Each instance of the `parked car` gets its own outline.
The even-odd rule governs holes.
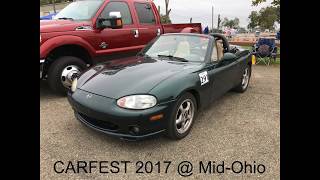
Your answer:
[[[91,65],[104,61],[116,58],[132,56],[138,52],[149,42],[157,36],[165,33],[182,32],[202,33],[201,23],[179,24],[161,24],[160,20],[160,16],[156,7],[152,1],[140,0],[121,0],[117,1],[103,0],[84,0],[71,3],[57,14],[53,20],[40,20],[40,79],[47,79],[50,87],[56,92],[64,94],[71,85],[72,78]]]
[[[231,51],[228,42],[225,37],[219,34],[206,35],[187,33],[174,33],[161,35],[144,48],[137,56],[123,59],[116,60],[94,66],[82,74],[79,78],[74,79],[72,88],[68,93],[68,99],[78,120],[89,127],[104,133],[126,139],[135,140],[163,133],[174,139],[184,138],[189,132],[195,121],[198,110],[209,105],[213,101],[232,89],[238,92],[245,92],[248,86],[251,74],[251,56],[249,50],[240,49]]]

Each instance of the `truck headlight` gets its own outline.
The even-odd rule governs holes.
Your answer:
[[[118,106],[123,108],[139,110],[146,109],[150,108],[156,105],[157,101],[157,100],[154,96],[150,95],[132,95],[124,97],[123,97],[117,100],[117,104]]]

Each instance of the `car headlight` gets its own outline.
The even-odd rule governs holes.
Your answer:
[[[129,96],[123,97],[117,100],[117,105],[120,107],[130,109],[134,109],[138,110],[147,109],[152,107],[156,105],[157,101],[157,100],[154,96],[150,95],[131,95]]]

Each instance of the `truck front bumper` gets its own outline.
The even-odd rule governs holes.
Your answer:
[[[46,59],[40,59],[40,79],[42,79],[43,69],[44,64],[45,60]]]

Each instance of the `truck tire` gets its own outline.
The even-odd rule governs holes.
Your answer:
[[[72,80],[72,76],[79,75],[81,71],[85,70],[87,67],[86,63],[81,59],[76,57],[70,56],[62,56],[54,61],[50,66],[48,72],[48,83],[50,88],[56,93],[62,95],[66,95],[66,94],[68,90],[71,86]]]

